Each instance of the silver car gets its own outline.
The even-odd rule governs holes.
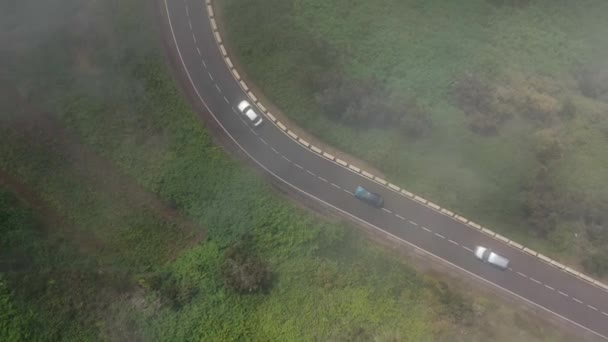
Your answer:
[[[244,116],[245,116],[251,121],[254,126],[257,126],[261,124],[263,120],[261,116],[257,113],[255,111],[248,101],[244,100],[238,104],[238,108]]]
[[[507,269],[510,261],[506,258],[499,255],[495,253],[490,249],[482,246],[477,246],[474,252],[475,256],[480,260],[484,262],[495,266],[501,269]]]

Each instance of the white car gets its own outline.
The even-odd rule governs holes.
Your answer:
[[[248,101],[244,100],[238,104],[238,108],[241,112],[244,115],[252,122],[253,126],[259,126],[262,122],[263,121],[262,117],[255,112],[253,108]]]
[[[474,253],[477,258],[482,261],[493,265],[504,270],[507,269],[510,261],[508,259],[501,256],[495,253],[487,247],[477,246]]]

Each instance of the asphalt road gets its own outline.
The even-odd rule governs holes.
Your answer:
[[[176,58],[175,65],[186,81],[185,87],[192,90],[229,138],[262,169],[294,189],[370,227],[384,232],[466,273],[521,299],[546,312],[559,317],[588,335],[608,341],[608,293],[601,289],[505,244],[440,213],[380,185],[340,165],[322,157],[292,140],[268,120],[255,129],[236,111],[236,105],[247,97],[229,70],[214,39],[204,0],[160,0],[165,24]],[[487,246],[511,260],[510,268],[503,272],[475,259],[471,250],[477,245]],[[352,194],[358,184],[384,196],[386,209],[375,209],[354,198]]]

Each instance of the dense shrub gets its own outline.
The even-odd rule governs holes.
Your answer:
[[[608,102],[608,64],[604,65],[590,65],[580,68],[577,72],[575,76],[578,82],[578,85],[581,93],[587,97],[603,101]]]
[[[600,277],[608,275],[608,255],[604,254],[593,254],[585,259],[583,262],[583,266],[586,271]]]
[[[453,93],[459,108],[465,112],[469,119],[469,125],[472,131],[481,135],[496,135],[503,123],[507,121],[512,114],[507,111],[502,110],[497,102],[496,95],[496,88],[476,75],[471,74],[467,74],[454,84]]]
[[[270,287],[271,274],[269,268],[255,252],[247,240],[242,240],[235,243],[226,250],[224,261],[221,267],[221,273],[225,286],[241,293],[252,293],[266,290]]]
[[[404,110],[404,113],[400,120],[399,125],[400,130],[407,136],[415,138],[426,136],[429,134],[432,128],[432,122],[429,117],[429,113],[427,109],[418,104],[415,100],[411,99],[404,102],[403,106]]]

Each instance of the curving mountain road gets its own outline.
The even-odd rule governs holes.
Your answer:
[[[174,66],[186,81],[184,86],[193,92],[203,106],[233,143],[264,171],[295,190],[365,225],[388,234],[477,279],[502,290],[581,329],[582,332],[599,340],[608,340],[608,292],[507,244],[489,236],[366,177],[320,155],[298,143],[267,119],[262,125],[254,129],[236,110],[236,105],[247,96],[227,66],[215,39],[204,0],[160,0],[165,28],[171,41],[171,53],[176,56]],[[473,257],[472,250],[476,245],[488,246],[511,260],[511,269],[501,271],[480,262]],[[385,209],[375,209],[355,199],[352,194],[358,184],[382,195],[385,200]]]

